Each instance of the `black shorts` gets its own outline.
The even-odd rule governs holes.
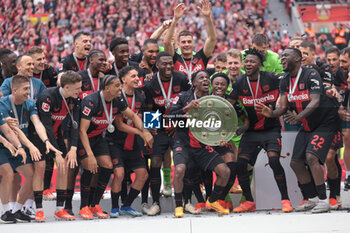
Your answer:
[[[343,146],[343,136],[341,131],[339,129],[335,134],[332,142],[331,145],[330,149],[335,150],[333,151],[337,151],[337,150],[342,148]]]
[[[193,146],[190,150],[190,156],[199,167],[204,170],[209,170],[213,171],[216,166],[220,164],[225,163],[223,159],[221,157],[218,152],[215,151],[213,147],[207,145],[200,148],[193,148]]]
[[[2,165],[8,163],[9,163],[13,170],[14,171],[16,171],[17,167],[19,167],[23,165],[27,164],[31,164],[33,163],[28,149],[26,148],[25,147],[26,157],[26,162],[25,164],[22,162],[23,158],[22,156],[18,155],[17,157],[13,157],[10,151],[7,149],[3,147],[1,147],[0,150],[0,165]]]
[[[97,157],[103,155],[110,155],[110,153],[108,143],[106,139],[103,134],[101,134],[94,137],[90,138],[89,139],[90,146],[95,157]],[[78,154],[77,156],[79,161],[80,161],[88,157],[86,152],[80,140],[79,141],[78,150]]]
[[[273,151],[280,155],[281,149],[281,135],[280,128],[272,128],[274,129],[259,131],[248,131],[244,133],[241,140],[238,152],[238,156],[246,156],[249,158],[251,165],[255,164],[259,152],[263,149],[267,152]]]
[[[108,144],[111,157],[113,165],[113,168],[122,167],[124,167],[126,172],[129,172],[139,168],[146,168],[145,157],[144,159],[143,153],[141,149],[130,150],[125,150],[119,145],[109,140]]]
[[[166,132],[162,130],[158,130],[158,134],[153,136],[154,138],[153,149],[153,153],[149,156],[153,157],[157,157],[162,156],[163,159],[165,154],[169,147],[173,148],[173,138],[166,133]]]
[[[189,145],[187,138],[185,134],[179,133],[181,134],[176,134],[175,139],[174,137],[173,153],[173,157],[174,165],[176,166],[180,164],[184,164],[186,165],[188,164],[190,160],[189,153],[190,148]]]
[[[219,154],[221,156],[226,155],[224,154],[230,153],[234,154],[233,149],[230,143],[228,143],[224,146],[217,146],[213,147],[215,151],[217,151]]]
[[[29,137],[31,142],[36,146],[42,155],[42,156],[39,161],[42,161],[55,158],[55,153],[51,151],[47,154],[46,153],[46,146],[45,144],[40,138],[37,134],[36,132],[32,132]],[[58,149],[63,153],[62,156],[64,158],[66,157],[67,151],[66,145],[63,138],[62,137],[58,137],[60,138],[56,139],[59,147]]]
[[[306,153],[311,153],[317,156],[322,164],[324,163],[333,140],[336,130],[325,126],[320,126],[311,132],[307,132],[300,130],[297,135],[296,138],[293,150],[292,160],[305,161],[306,157]]]

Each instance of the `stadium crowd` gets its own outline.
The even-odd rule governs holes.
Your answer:
[[[305,35],[295,35],[291,38],[285,31],[280,34],[278,19],[268,22],[264,20],[267,1],[216,1],[212,4],[207,0],[175,4],[171,1],[140,0],[128,1],[13,1],[1,1],[0,49],[1,85],[0,114],[0,172],[2,176],[0,194],[3,211],[0,222],[5,223],[46,221],[43,209],[43,199],[56,199],[55,218],[65,220],[76,220],[72,205],[76,177],[81,167],[79,216],[83,219],[115,218],[121,215],[140,216],[144,214],[153,216],[161,213],[160,196],[174,197],[176,206],[174,213],[175,217],[183,217],[184,213],[199,214],[210,209],[222,214],[253,212],[256,208],[250,185],[255,163],[259,152],[264,149],[280,193],[282,212],[307,211],[321,213],[341,208],[340,188],[342,171],[338,157],[340,147],[350,145],[349,81],[350,52],[342,24],[334,33],[334,42],[329,41],[307,29]],[[196,139],[189,128],[169,127],[171,121],[183,121],[189,111],[200,108],[200,98],[213,95],[232,105],[238,115],[238,127],[232,140],[222,141],[216,146],[206,145]],[[298,130],[290,165],[296,176],[303,198],[299,206],[292,207],[289,198],[285,172],[280,162],[281,144],[281,130]],[[111,209],[107,214],[99,204],[111,177]],[[350,188],[350,148],[345,147],[344,158],[347,168],[345,188]],[[242,192],[241,204],[234,209],[228,192]],[[54,163],[57,167],[56,196],[50,190]],[[140,192],[142,197],[141,213],[130,207]],[[155,128],[146,126],[161,115],[168,120]],[[174,164],[174,178],[171,184],[171,163],[172,159]],[[25,178],[24,184],[19,185],[19,173]],[[148,205],[149,188],[152,194],[152,205]],[[192,192],[197,200],[196,206],[191,203]],[[331,194],[326,193],[325,175]],[[237,177],[241,188],[234,185]],[[202,183],[205,188],[205,197],[201,187]],[[164,188],[161,194],[162,181]]]

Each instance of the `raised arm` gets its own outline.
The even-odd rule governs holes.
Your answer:
[[[177,5],[174,10],[174,17],[166,35],[164,41],[164,50],[168,52],[173,56],[174,56],[174,49],[175,49],[172,42],[172,39],[174,36],[177,23],[184,14],[186,9],[184,4],[182,3],[181,3]]]
[[[209,2],[209,0],[203,0],[202,3],[202,8],[198,7],[198,8],[204,17],[205,19],[208,37],[205,42],[204,47],[204,53],[207,58],[211,56],[215,47],[216,41],[216,33],[214,25],[212,18],[211,10],[211,6]]]

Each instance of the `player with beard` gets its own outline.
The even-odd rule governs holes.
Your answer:
[[[0,85],[2,84],[5,79],[17,74],[17,70],[16,63],[17,56],[15,53],[8,49],[0,49]]]
[[[78,214],[84,219],[93,219],[93,214],[100,218],[107,218],[110,216],[104,213],[99,205],[100,200],[108,183],[111,173],[114,172],[114,179],[117,179],[117,174],[115,168],[113,171],[113,165],[104,131],[106,130],[110,133],[115,132],[115,126],[114,122],[116,115],[120,113],[125,115],[134,122],[137,129],[143,131],[142,122],[127,106],[124,100],[120,98],[121,94],[121,83],[119,78],[114,75],[108,75],[104,77],[100,91],[95,92],[88,96],[82,101],[81,108],[80,137],[82,145],[79,146],[79,158],[84,169],[81,179],[81,208]],[[97,185],[90,208],[88,207],[90,188],[90,184],[92,175],[97,173],[98,169],[100,170],[98,178]]]
[[[156,64],[159,71],[153,75],[152,80],[145,85],[144,89],[146,96],[146,109],[150,111],[154,111],[158,110],[163,116],[168,114],[173,100],[181,91],[189,90],[190,86],[185,76],[185,75],[173,70],[174,66],[172,56],[167,52],[162,52],[157,55]],[[156,215],[160,213],[159,198],[161,182],[160,169],[165,152],[173,145],[173,140],[174,128],[169,128],[165,129],[162,125],[160,129],[151,131],[154,136],[154,141],[153,152],[151,156],[150,182],[151,190],[152,190],[153,204],[147,212],[148,215]]]
[[[344,144],[345,145],[344,152],[344,161],[346,168],[346,177],[344,181],[344,189],[346,190],[350,189],[350,122],[349,118],[343,116],[345,113],[342,105],[340,108],[342,113],[341,117],[343,121],[342,124]],[[344,73],[344,79],[345,81],[346,79],[348,83],[350,68],[350,47],[343,49],[340,54],[340,66]],[[347,111],[348,109],[350,107],[347,107]]]
[[[330,65],[321,61],[318,59],[316,59],[316,48],[314,44],[310,41],[303,41],[300,45],[300,50],[302,54],[302,60],[301,62],[302,66],[313,68],[319,73],[321,78],[327,95],[333,100],[335,104],[339,106],[337,98],[339,95],[336,88],[334,88],[335,74]],[[342,172],[341,167],[338,160],[337,151],[343,144],[342,140],[341,127],[339,120],[339,130],[335,133],[332,144],[329,151],[327,155],[326,163],[327,171],[327,180],[329,185],[330,191],[330,196],[329,201],[332,209],[338,209],[338,203],[336,195],[339,189],[340,193],[340,184],[341,180],[338,178],[340,173]],[[340,199],[340,197],[337,198]]]
[[[281,115],[286,113],[285,119],[292,124],[301,121],[303,126],[296,137],[296,140],[294,145],[291,166],[296,175],[301,187],[309,199],[294,209],[297,211],[304,211],[312,209],[312,213],[317,213],[328,212],[330,208],[326,193],[326,188],[324,178],[324,173],[322,165],[325,161],[333,139],[338,126],[337,108],[333,102],[325,94],[322,81],[319,74],[315,70],[301,66],[302,55],[299,49],[289,48],[282,53],[282,62],[284,71],[289,73],[280,81],[280,104],[275,110],[261,103],[257,104],[257,111],[267,117],[276,119]],[[305,166],[306,162],[310,168],[312,175]],[[316,186],[311,182],[311,175]],[[296,114],[290,113],[295,110]]]
[[[44,50],[38,46],[34,46],[29,49],[26,53],[29,56],[31,56],[34,62],[34,66],[33,77],[40,79],[45,85],[47,88],[57,86],[57,81],[58,69],[54,67],[47,65],[46,56],[45,58]]]
[[[84,32],[82,31],[77,33],[74,37],[74,52],[64,57],[60,69],[60,71],[63,71],[72,70],[77,72],[82,70],[86,70],[88,61],[87,62],[87,57],[89,53],[92,48],[91,35],[89,32]]]
[[[184,171],[189,160],[192,159],[196,165],[205,171],[210,170],[215,172],[217,177],[212,194],[206,203],[206,207],[214,210],[221,214],[229,214],[229,210],[224,208],[217,200],[222,200],[226,194],[224,194],[225,186],[227,185],[230,174],[230,170],[217,152],[210,146],[202,144],[194,137],[189,129],[187,128],[180,131],[177,131],[176,142],[177,147],[175,147],[174,161],[177,165],[175,176],[179,175],[181,178],[181,170]],[[173,102],[174,105],[171,111],[171,115],[184,115],[189,112],[191,108],[199,109],[200,105],[198,99],[209,94],[210,79],[207,73],[202,71],[193,74],[193,81],[194,90],[192,89],[188,91],[180,93]],[[176,190],[175,197],[176,206],[175,213],[175,217],[183,217],[183,211],[181,193],[177,193],[181,191],[180,187]],[[179,179],[176,184],[180,184]],[[177,148],[181,148],[181,150],[177,150]]]
[[[116,123],[117,130],[112,133],[107,133],[107,139],[109,143],[109,148],[111,155],[114,169],[114,173],[116,177],[113,181],[112,186],[112,209],[110,215],[112,217],[117,217],[120,215],[128,215],[136,217],[143,214],[131,208],[131,205],[141,190],[148,178],[148,174],[146,167],[145,160],[142,153],[143,145],[142,138],[146,143],[153,142],[152,135],[147,131],[141,131],[137,128],[134,127],[132,120],[124,115],[120,114],[116,118]],[[142,119],[142,114],[145,103],[145,96],[142,90],[138,89],[138,84],[139,80],[138,76],[138,72],[135,67],[127,66],[122,68],[119,74],[123,84],[122,97],[125,102],[134,113],[137,114],[140,120]],[[119,197],[121,193],[121,187],[124,175],[132,171],[135,173],[135,180],[131,185],[130,190],[122,207],[119,210]],[[152,144],[149,144],[150,148],[152,148]],[[126,132],[133,132],[131,133],[124,133]]]
[[[202,7],[198,7],[198,9],[204,17],[208,37],[205,42],[203,49],[202,49],[195,53],[193,53],[194,43],[193,36],[191,32],[187,31],[181,31],[178,36],[178,45],[180,49],[180,52],[175,52],[174,46],[172,42],[174,35],[177,23],[180,19],[185,13],[186,9],[184,3],[181,3],[175,7],[174,12],[174,17],[172,22],[164,39],[164,47],[165,51],[169,52],[173,57],[174,63],[174,70],[178,71],[185,74],[190,82],[191,78],[191,75],[198,71],[205,70],[210,56],[212,55],[216,42],[216,36],[215,27],[213,23],[211,11],[211,5],[208,0],[202,0]]]
[[[54,87],[43,91],[39,97],[38,102],[39,115],[48,133],[48,139],[55,147],[63,152],[64,163],[65,163],[64,167],[74,168],[77,164],[76,155],[78,139],[78,125],[79,113],[78,96],[81,89],[81,76],[72,71],[66,71],[61,78],[61,87]],[[66,198],[67,182],[67,170],[58,170],[56,183],[57,203],[57,207],[54,218],[66,220],[73,220],[77,218],[69,214],[63,208],[64,202]],[[34,194],[36,206],[37,210],[35,220],[41,222],[46,220],[42,208],[42,191],[35,191]],[[70,125],[70,136],[67,142],[67,148],[65,144],[62,129],[65,125]],[[53,157],[51,154],[44,157]]]
[[[332,85],[334,81],[334,75],[331,69],[330,65],[321,61],[318,59],[316,59],[316,47],[314,43],[310,41],[303,41],[300,45],[299,51],[300,50],[302,54],[302,60],[301,62],[302,66],[307,66],[311,64],[315,64],[319,67],[321,72],[319,73],[322,79],[324,85],[326,85],[332,87]]]
[[[327,48],[326,54],[326,58],[327,62],[330,66],[333,72],[334,76],[334,85],[338,92],[342,95],[345,93],[345,90],[347,86],[347,80],[345,79],[345,75],[343,70],[340,67],[340,50],[336,47],[335,46],[328,49]]]
[[[143,57],[142,60],[139,64],[139,70],[140,68],[138,75],[146,82],[150,81],[154,73],[158,71],[158,70],[155,63],[156,63],[156,58],[159,52],[159,47],[156,39],[147,39],[144,43],[142,50]]]
[[[238,207],[233,210],[235,212],[251,212],[256,210],[250,188],[249,174],[247,168],[249,162],[253,167],[258,155],[262,148],[267,152],[269,163],[274,175],[275,180],[281,194],[282,212],[291,212],[293,209],[290,203],[288,195],[285,173],[280,161],[281,143],[281,127],[278,119],[270,119],[265,117],[256,111],[256,104],[263,103],[275,107],[279,94],[279,74],[265,71],[259,71],[264,61],[264,56],[256,48],[245,50],[245,55],[244,66],[246,74],[239,77],[236,81],[228,98],[229,101],[234,105],[238,99],[242,102],[248,114],[250,124],[249,129],[241,125],[240,133],[243,134],[239,147],[237,164],[237,171],[239,182],[246,200]]]

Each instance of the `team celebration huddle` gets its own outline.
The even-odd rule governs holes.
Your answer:
[[[112,37],[106,49],[96,48],[93,35],[87,30],[72,33],[73,51],[65,56],[56,68],[47,61],[46,49],[39,46],[27,46],[26,52],[19,54],[9,48],[0,48],[1,80],[0,119],[0,172],[1,176],[0,193],[2,211],[0,223],[46,222],[43,199],[56,199],[55,218],[61,220],[117,218],[121,215],[138,216],[153,216],[161,214],[160,196],[174,197],[174,217],[180,218],[187,214],[203,214],[210,210],[223,215],[257,211],[251,188],[251,182],[258,155],[266,156],[280,194],[281,212],[304,211],[322,213],[341,208],[342,204],[340,194],[342,170],[339,160],[341,147],[350,145],[350,102],[349,98],[350,48],[333,46],[327,49],[324,60],[317,57],[315,42],[307,38],[294,36],[280,54],[269,50],[269,37],[263,33],[255,33],[246,49],[231,48],[219,53],[211,64],[212,55],[217,45],[217,29],[209,0],[202,0],[198,9],[207,37],[198,51],[194,51],[195,43],[193,32],[177,25],[192,11],[181,3],[172,8],[172,19],[165,21],[145,40],[139,53],[131,54],[128,37]],[[233,137],[214,146],[200,142],[191,128],[167,125],[165,120],[157,127],[147,127],[145,115],[152,112],[154,117],[181,116],[172,121],[186,120],[189,113],[204,108],[200,100],[204,97],[218,98],[235,110],[237,123]],[[300,205],[292,206],[288,192],[286,173],[280,161],[282,140],[281,132],[298,130],[289,165],[295,174],[303,199]],[[80,208],[75,210],[72,203],[78,173],[80,177]],[[107,188],[111,194],[111,209],[102,209],[99,204]],[[238,206],[233,206],[229,193],[233,191],[243,193]],[[50,187],[54,168],[56,172],[55,196]],[[130,206],[140,194],[142,205],[135,209]],[[346,172],[345,188],[350,188],[350,171]],[[330,191],[327,196],[326,182]],[[152,202],[148,204],[150,192]],[[196,200],[192,204],[192,193]]]

